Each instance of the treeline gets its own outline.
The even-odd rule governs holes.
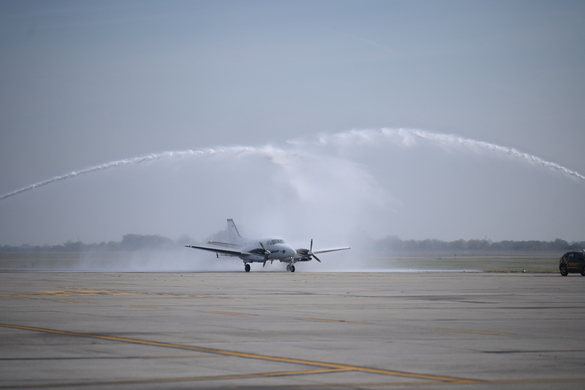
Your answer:
[[[168,238],[157,235],[146,235],[128,234],[123,236],[122,240],[118,242],[113,241],[90,244],[86,244],[80,241],[75,242],[69,241],[63,244],[51,246],[47,245],[39,246],[24,245],[18,246],[0,246],[0,252],[113,252],[136,251],[163,250],[168,250],[177,247],[179,244]]]
[[[493,252],[499,251],[506,252],[515,251],[522,252],[545,251],[560,251],[581,250],[585,249],[585,241],[570,243],[559,238],[553,241],[540,241],[536,240],[522,241],[516,241],[508,240],[497,242],[476,239],[468,240],[444,241],[432,239],[420,240],[402,240],[395,236],[390,236],[383,239],[377,240],[367,245],[371,249],[381,252],[461,252],[470,251]],[[90,244],[69,241],[63,244],[51,246],[47,245],[39,246],[24,245],[18,246],[0,246],[0,252],[113,252],[136,251],[169,250],[191,244],[190,238],[185,237],[176,241],[159,235],[148,235],[126,234],[119,243],[113,241]]]
[[[540,251],[569,251],[573,250],[577,251],[585,249],[585,241],[570,243],[561,239],[556,239],[553,241],[540,241],[536,240],[520,241],[506,240],[498,242],[493,242],[489,240],[477,240],[479,239],[465,240],[461,239],[453,241],[444,241],[431,239],[421,240],[402,240],[395,236],[391,236],[376,241],[374,246],[376,250],[383,252],[416,252],[423,251],[450,252],[478,251],[493,252],[500,251],[504,252],[517,251],[525,252]]]

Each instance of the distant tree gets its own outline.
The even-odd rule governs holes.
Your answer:
[[[448,242],[433,239],[417,240],[408,240],[404,241],[396,236],[388,236],[386,238],[376,241],[373,246],[377,250],[382,252],[397,251],[413,252],[414,251],[514,251],[558,251],[581,250],[585,249],[585,242],[575,242],[570,244],[566,241],[561,239],[557,239],[553,241],[541,241],[537,240],[519,241],[505,240],[498,242],[493,242],[486,240],[473,239],[468,241],[461,239]]]
[[[128,234],[123,236],[122,242],[120,244],[121,249],[126,251],[141,250],[163,249],[175,246],[174,242],[168,238],[156,235],[144,235]]]
[[[192,238],[185,234],[180,237],[179,238],[176,242],[177,245],[182,246],[188,245],[193,243],[194,241]]]
[[[462,251],[556,251],[585,250],[585,241],[569,243],[565,240],[557,238],[553,241],[540,241],[536,240],[522,241],[505,240],[498,242],[474,239],[468,241],[461,239],[448,242],[434,239],[416,240],[402,240],[397,236],[389,236],[371,243],[375,251],[384,252],[451,251],[455,252]],[[192,243],[192,239],[185,235],[175,242],[168,238],[157,235],[148,235],[128,234],[123,236],[120,242],[111,241],[92,244],[85,244],[80,241],[68,241],[63,244],[51,246],[46,244],[41,246],[33,246],[26,244],[18,246],[0,245],[0,252],[55,252],[114,251],[167,250],[179,246],[183,246]],[[210,240],[227,241],[227,229],[210,237]]]

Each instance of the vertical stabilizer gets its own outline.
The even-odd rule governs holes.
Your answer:
[[[244,240],[243,239],[240,234],[233,220],[234,219],[227,219],[228,230],[229,234],[230,243],[235,244],[242,244]]]

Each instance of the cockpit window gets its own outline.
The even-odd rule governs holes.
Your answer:
[[[285,240],[279,239],[276,239],[269,241],[269,245],[282,244],[286,243],[283,241]]]

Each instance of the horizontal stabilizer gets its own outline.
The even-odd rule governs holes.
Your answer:
[[[215,245],[225,247],[236,248],[240,246],[241,245],[236,244],[223,242],[215,241],[208,241],[207,243],[211,245]]]

